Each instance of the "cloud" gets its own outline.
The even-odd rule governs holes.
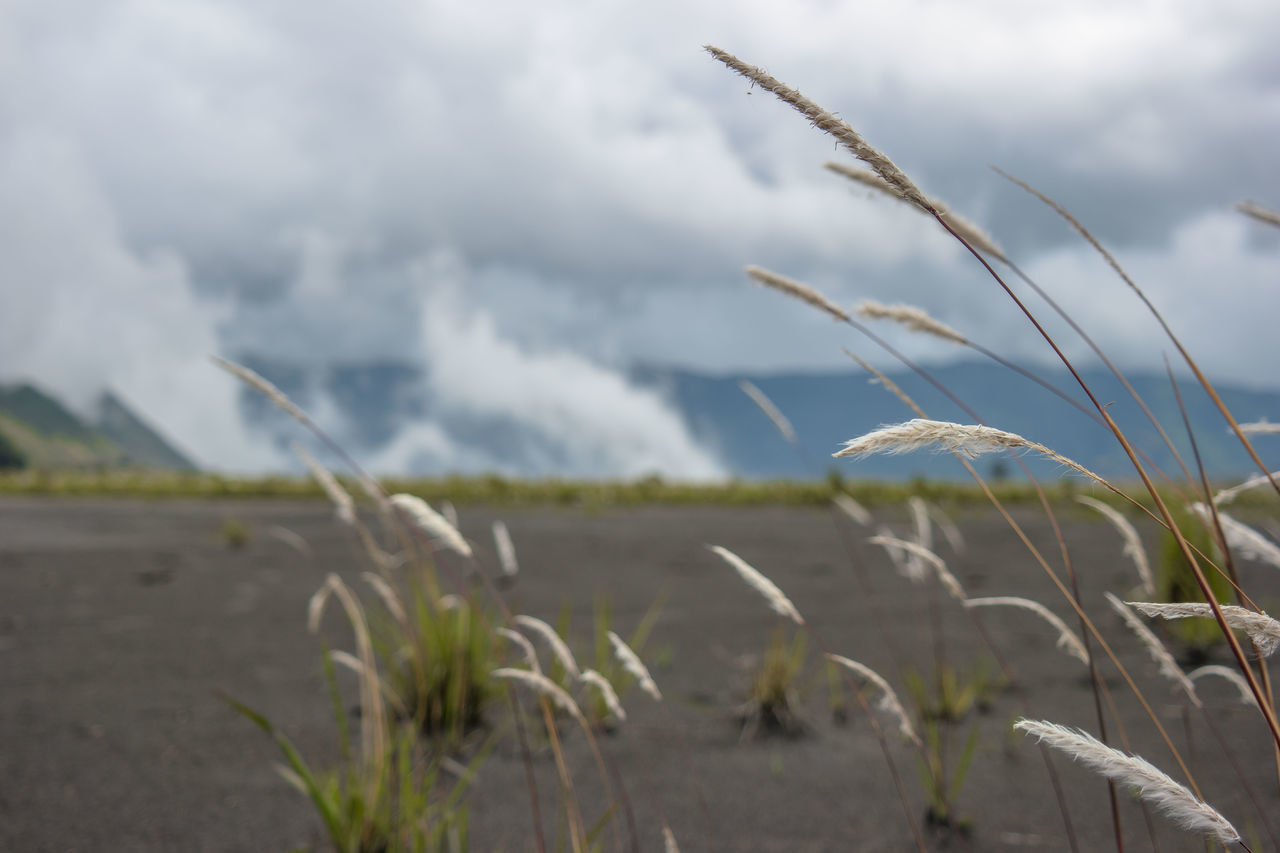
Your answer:
[[[408,427],[376,461],[378,467],[412,464],[431,472],[493,470],[539,475],[636,477],[654,473],[683,480],[702,480],[725,476],[724,466],[696,442],[679,416],[653,391],[635,386],[619,372],[561,348],[527,349],[502,336],[488,311],[462,303],[468,273],[458,259],[436,257],[423,262],[422,357],[431,410],[425,423]]]
[[[114,217],[72,142],[52,134],[30,133],[13,140],[0,153],[0,220],[6,223],[3,239],[6,287],[4,312],[0,312],[0,379],[15,381],[36,377],[83,411],[107,388],[142,407],[146,417],[201,463],[231,469],[259,468],[272,463],[274,455],[246,433],[237,416],[235,384],[208,363],[208,355],[218,350],[215,322],[223,309],[197,299],[178,255],[159,250],[138,254],[123,243]]]
[[[307,364],[416,359],[443,333],[421,321],[420,258],[444,254],[466,259],[466,285],[455,300],[465,348],[482,342],[538,365],[572,359],[619,378],[617,367],[639,360],[718,370],[838,366],[849,336],[745,286],[741,267],[752,262],[816,284],[835,298],[919,302],[956,327],[1030,358],[1040,347],[971,261],[920,215],[843,184],[819,165],[843,154],[793,112],[719,67],[699,47],[712,41],[766,68],[847,118],[929,190],[989,229],[1024,267],[1100,298],[1085,250],[1051,212],[984,168],[996,162],[1069,206],[1105,243],[1150,272],[1165,305],[1199,329],[1251,328],[1280,310],[1274,290],[1230,286],[1233,299],[1201,300],[1205,277],[1276,278],[1272,244],[1226,223],[1229,205],[1247,196],[1280,207],[1280,179],[1268,141],[1280,136],[1274,39],[1280,12],[1273,4],[1236,0],[1210,8],[1185,0],[1144,8],[1094,1],[1054,6],[1013,2],[864,4],[751,0],[728,14],[716,3],[490,3],[388,2],[374,8],[282,2],[16,0],[0,11],[1,202],[12,213],[0,231],[1,297],[34,321],[0,320],[14,358],[4,367],[84,397],[95,376],[133,375],[140,408],[164,407],[176,439],[221,464],[253,443],[243,430],[202,428],[160,381],[124,364],[186,363],[185,351],[254,352]],[[1078,307],[1108,348],[1149,365],[1153,350],[1114,314],[1123,297]],[[1247,375],[1260,346],[1236,335],[1208,360],[1222,375]],[[96,341],[91,359],[69,343],[94,337],[100,316],[139,327],[126,339]],[[1212,263],[1195,267],[1183,230],[1220,243]],[[125,289],[134,318],[111,315],[101,278]],[[950,349],[890,334],[913,357],[950,358]],[[104,271],[92,276],[67,273],[83,254]],[[459,451],[424,432],[421,443],[441,457]],[[623,393],[598,377],[593,394]],[[195,362],[180,384],[199,388]]]

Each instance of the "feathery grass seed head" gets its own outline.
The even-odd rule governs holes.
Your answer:
[[[614,649],[616,657],[623,667],[625,671],[637,679],[639,687],[656,701],[662,701],[662,696],[656,684],[644,664],[639,657],[622,639],[619,635],[612,631],[608,631],[607,635]]]
[[[1136,788],[1143,799],[1187,830],[1197,832],[1227,845],[1240,841],[1240,835],[1225,817],[1145,760],[1106,746],[1088,734],[1049,722],[1021,719],[1013,726],[1064,752],[1110,779]]]
[[[706,546],[735,569],[743,580],[763,596],[775,612],[791,619],[800,626],[805,622],[792,603],[772,581],[732,552],[721,546]]]

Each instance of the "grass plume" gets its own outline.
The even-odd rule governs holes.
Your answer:
[[[1110,779],[1136,788],[1141,798],[1186,829],[1227,844],[1239,842],[1242,838],[1229,821],[1218,812],[1198,798],[1189,790],[1143,759],[1109,747],[1086,733],[1046,721],[1022,719],[1014,727],[1070,755],[1078,761]]]

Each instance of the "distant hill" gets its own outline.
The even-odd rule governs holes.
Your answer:
[[[716,454],[732,474],[747,479],[816,479],[835,468],[848,477],[902,480],[917,476],[961,480],[968,476],[951,456],[926,453],[875,457],[854,462],[830,458],[843,441],[887,423],[901,422],[913,416],[899,400],[855,370],[716,376],[679,369],[640,367],[630,372],[633,383],[659,392],[683,418],[697,439]],[[357,453],[373,453],[389,444],[408,424],[429,418],[461,445],[484,449],[486,458],[500,460],[506,469],[543,473],[554,449],[534,445],[519,423],[477,420],[438,405],[418,366],[390,362],[305,366],[249,357],[244,360],[306,408],[333,406],[341,417],[340,441]],[[929,368],[931,375],[990,424],[1040,442],[1106,476],[1130,479],[1135,474],[1111,433],[1053,394],[1006,369],[986,363],[961,363]],[[1211,477],[1225,479],[1253,473],[1254,468],[1204,392],[1190,380],[1179,383],[1204,463]],[[1134,443],[1170,474],[1178,470],[1171,454],[1124,388],[1106,371],[1083,371],[1085,379]],[[1136,373],[1127,375],[1189,463],[1195,465],[1175,397],[1165,375]],[[1250,390],[1222,383],[1217,389],[1238,420],[1280,419],[1280,392]],[[888,374],[935,419],[971,423],[973,419],[917,375],[901,369]],[[297,427],[257,393],[244,389],[241,409],[250,425],[274,435],[282,447]],[[737,384],[743,377],[751,380],[769,396],[795,425],[804,453],[789,447]],[[1018,478],[1022,473],[1006,456],[979,459],[979,471]],[[1086,399],[1065,371],[1045,370],[1043,376],[1084,406]],[[1280,468],[1280,438],[1260,436],[1256,444],[1264,460]],[[1057,475],[1055,465],[1027,458],[1036,475]]]
[[[116,396],[107,391],[99,398],[92,421],[80,418],[54,397],[29,384],[0,386],[0,467],[18,468],[25,467],[54,469],[73,468],[128,468],[194,470],[194,465]]]
[[[797,373],[749,377],[792,422],[805,453],[800,455],[780,438],[776,429],[739,387],[740,376],[712,377],[682,370],[639,370],[638,380],[662,389],[682,414],[698,438],[715,449],[734,471],[747,478],[817,477],[834,467],[849,477],[902,480],[917,476],[952,479],[968,477],[952,457],[923,452],[850,461],[830,458],[844,441],[884,425],[914,418],[904,404],[861,372]],[[1137,476],[1111,432],[1049,391],[999,366],[977,362],[927,368],[930,374],[988,424],[1041,443],[1107,477],[1132,479]],[[1257,472],[1206,393],[1190,379],[1178,384],[1205,468],[1213,479],[1231,478]],[[1179,471],[1173,455],[1122,385],[1106,371],[1084,371],[1081,375],[1133,443],[1169,474]],[[1127,375],[1190,467],[1195,464],[1176,398],[1166,376],[1135,373]],[[900,369],[888,375],[934,419],[972,424],[975,419],[917,374]],[[1280,417],[1280,393],[1215,385],[1227,406],[1240,422]],[[1042,376],[1088,409],[1087,399],[1065,370],[1048,370]],[[978,459],[980,472],[1020,478],[1020,469],[1003,455]],[[1263,460],[1280,468],[1280,440],[1260,436],[1256,443]],[[1055,475],[1057,465],[1029,457],[1025,460],[1037,475]]]

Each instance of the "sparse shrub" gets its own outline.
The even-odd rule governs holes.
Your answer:
[[[1156,600],[1169,603],[1204,602],[1205,598],[1191,567],[1172,533],[1165,530],[1161,538],[1160,558],[1156,573]],[[1168,632],[1179,641],[1186,662],[1194,666],[1205,662],[1215,647],[1226,642],[1217,622],[1205,619],[1186,619],[1166,623]],[[1181,533],[1190,545],[1220,565],[1221,561],[1213,536],[1200,519],[1186,512],[1175,512],[1174,517]],[[1221,603],[1230,602],[1231,588],[1227,580],[1213,568],[1202,564],[1204,574],[1217,600]]]
[[[220,537],[225,546],[231,549],[241,549],[248,545],[252,537],[251,528],[246,522],[235,518],[228,518],[223,523],[219,532]]]
[[[798,698],[798,684],[803,672],[807,648],[805,631],[796,629],[788,641],[786,629],[780,627],[773,634],[760,666],[753,675],[749,698],[737,711],[744,739],[764,735],[799,736],[807,730],[796,709]]]

